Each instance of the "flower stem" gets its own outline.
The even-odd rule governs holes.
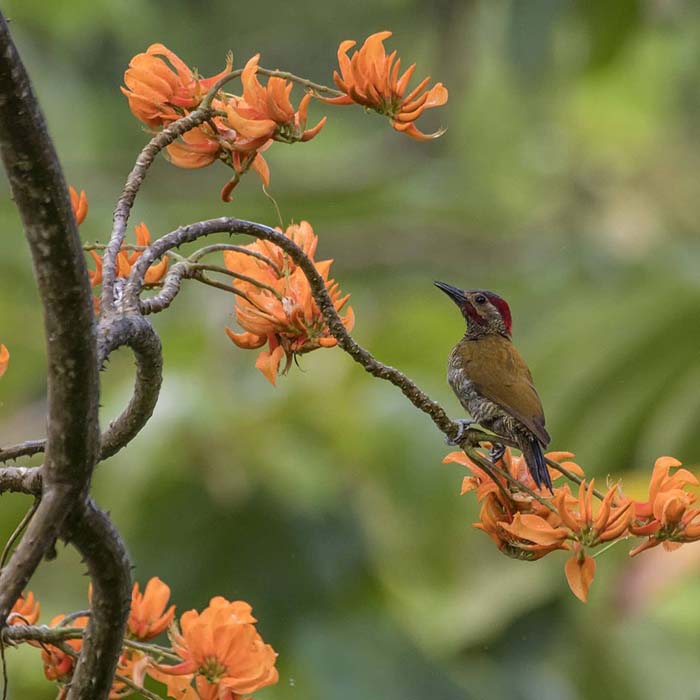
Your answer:
[[[196,251],[189,256],[188,260],[192,262],[197,262],[202,258],[212,253],[222,251],[230,251],[248,255],[257,259],[268,265],[281,277],[282,273],[280,269],[272,259],[254,250],[239,245],[223,243],[219,243],[206,246]]]
[[[190,265],[191,270],[202,271],[206,271],[224,274],[239,280],[244,281],[257,287],[271,292],[279,301],[283,301],[283,296],[273,287],[248,276],[229,270],[228,268],[216,265],[209,265],[197,263],[194,263]]]
[[[583,483],[584,479],[563,467],[561,464],[546,457],[545,458],[548,465],[562,473],[565,477],[579,485]],[[600,501],[604,500],[604,495],[596,489],[593,489],[593,493]]]
[[[512,485],[531,496],[534,499],[554,513],[558,513],[557,509],[547,500],[539,495],[534,491],[514,477],[506,470],[500,468],[484,457],[472,447],[465,447],[464,450],[467,455],[481,467],[488,471],[490,470],[502,476]]]

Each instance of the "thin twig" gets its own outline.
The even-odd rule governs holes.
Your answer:
[[[155,644],[151,644],[125,638],[123,642],[123,646],[130,648],[152,655],[161,657],[178,663],[182,662],[182,658],[177,655],[170,649]]]
[[[75,611],[71,613],[66,615],[56,626],[58,628],[67,626],[71,623],[77,619],[81,617],[90,617],[92,611],[88,610],[83,610]]]
[[[103,244],[96,242],[92,243],[83,243],[83,250],[87,252],[92,251],[105,250],[108,246],[108,244]],[[139,252],[146,250],[149,246],[143,246],[132,244],[123,243],[120,250]]]
[[[565,468],[559,463],[545,457],[547,464],[551,467],[561,472],[565,477],[579,485],[585,481],[585,480],[569,470]],[[594,488],[592,494],[602,501],[606,497],[601,492]]]
[[[554,513],[558,513],[557,509],[547,500],[538,495],[536,492],[511,475],[508,471],[495,465],[477,452],[475,448],[471,447],[466,447],[464,451],[467,455],[481,467],[485,469],[491,469],[496,473],[503,477],[513,486],[529,495],[534,499]]]
[[[268,77],[277,77],[289,80],[306,89],[311,90],[317,93],[335,97],[344,95],[345,94],[333,88],[307,80],[287,71],[273,70],[268,69],[258,66],[257,73]],[[236,78],[240,77],[242,73],[242,69],[236,69],[223,76],[216,82],[205,97],[200,104],[200,108],[206,108],[210,107],[214,97],[227,83]]]
[[[483,461],[479,461],[475,460],[480,468],[486,472],[489,477],[498,488],[505,500],[505,502],[509,502],[511,499],[511,494],[505,487],[495,471],[491,467],[491,462],[484,459]],[[465,454],[471,459],[470,451],[472,447],[465,447],[464,450]]]
[[[46,447],[46,439],[40,439],[38,440],[29,440],[10,447],[0,449],[0,463],[18,459],[20,457],[32,456],[44,452]]]
[[[3,688],[2,695],[2,700],[7,700],[9,689],[9,679],[5,651],[5,640],[0,638],[0,663],[2,667]]]
[[[217,243],[200,248],[187,258],[191,261],[196,263],[205,256],[215,252],[228,251],[244,254],[257,259],[263,262],[271,267],[279,277],[282,277],[282,272],[275,262],[270,258],[256,251],[243,246],[225,243]]]
[[[280,301],[284,298],[282,294],[273,287],[248,276],[243,274],[232,271],[227,268],[222,266],[197,263],[193,263],[190,267],[194,270],[208,271],[226,275],[231,277],[248,283],[261,289],[269,291]]]
[[[87,252],[91,251],[104,250],[107,248],[107,244],[102,244],[95,242],[93,243],[83,243],[83,250]],[[142,252],[148,249],[149,246],[143,246],[132,244],[123,243],[120,250],[125,251]],[[185,260],[185,257],[174,251],[168,251],[167,256],[177,262]]]
[[[149,700],[162,700],[162,696],[158,695],[143,687],[139,686],[126,676],[119,673],[115,673],[115,680],[125,684],[128,687],[135,692]]]
[[[33,516],[37,509],[39,504],[39,500],[35,499],[31,506],[25,514],[7,541],[0,558],[0,569],[4,567],[6,563],[13,545],[21,535]]]
[[[333,88],[328,87],[324,85],[315,83],[309,80],[300,77],[286,71],[272,70],[258,67],[257,73],[269,77],[277,77],[289,80],[309,90],[319,93],[336,97],[343,96],[345,93]]]
[[[212,279],[200,272],[193,276],[193,279],[209,286],[222,290],[240,297],[247,301],[249,303],[257,308],[257,305],[243,292],[230,285],[225,284]],[[269,315],[268,313],[268,318],[273,318]]]

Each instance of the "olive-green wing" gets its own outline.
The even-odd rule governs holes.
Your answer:
[[[549,445],[550,437],[545,428],[545,420],[541,401],[532,381],[531,373],[521,355],[507,338],[499,335],[463,342],[459,350],[464,362],[463,366],[467,375],[481,394],[498,405],[523,424],[535,435],[544,446]]]

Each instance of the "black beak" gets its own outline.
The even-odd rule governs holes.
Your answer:
[[[461,306],[468,300],[463,290],[443,282],[435,281],[434,285],[440,289],[450,297],[457,305]]]

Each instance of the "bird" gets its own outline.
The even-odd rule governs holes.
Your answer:
[[[451,298],[459,308],[466,322],[466,333],[452,350],[448,362],[448,382],[463,407],[467,410],[474,420],[461,420],[459,434],[453,443],[458,444],[466,427],[475,421],[497,435],[515,442],[523,454],[529,472],[538,488],[545,486],[552,494],[552,482],[543,451],[552,440],[545,427],[545,419],[541,400],[534,386],[530,370],[511,340],[512,330],[512,317],[508,303],[496,293],[482,289],[464,290],[443,282],[434,282],[436,286]],[[492,453],[492,460],[500,459],[505,448],[498,444]]]

